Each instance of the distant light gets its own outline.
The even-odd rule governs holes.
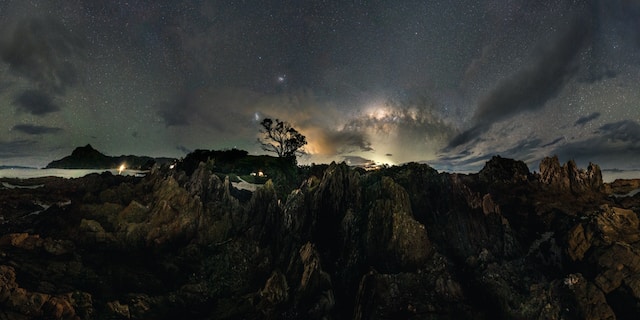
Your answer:
[[[118,169],[118,173],[119,175],[122,174],[122,173],[126,168],[125,164],[121,164],[119,168]]]
[[[175,164],[171,164],[169,167],[169,169],[174,169],[175,168]]]

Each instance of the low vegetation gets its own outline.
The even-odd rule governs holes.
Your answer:
[[[196,150],[188,155],[177,163],[176,169],[185,171],[186,175],[191,175],[198,166],[200,162],[207,162],[212,163],[212,171],[222,178],[229,176],[230,181],[235,182],[239,182],[239,178],[249,183],[259,184],[263,184],[270,180],[274,182],[278,196],[284,199],[293,190],[299,187],[300,183],[313,173],[322,175],[323,170],[319,169],[311,170],[309,166],[299,167],[296,163],[295,158],[287,157],[276,157],[265,155],[249,155],[247,151],[236,149],[229,150]]]

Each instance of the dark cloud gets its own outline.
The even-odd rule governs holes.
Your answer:
[[[328,134],[328,139],[327,143],[333,144],[333,148],[335,148],[338,154],[351,152],[356,151],[373,151],[371,144],[363,133],[359,132],[347,131],[336,131]]]
[[[446,150],[450,150],[452,148],[468,143],[474,139],[478,139],[480,135],[487,131],[491,126],[487,124],[475,124],[472,128],[468,129],[457,135],[450,141],[446,149]]]
[[[530,162],[536,160],[536,156],[534,153],[538,147],[542,144],[542,140],[538,138],[527,138],[519,141],[513,146],[505,150],[500,152],[500,155],[506,157],[521,160],[526,162]]]
[[[60,110],[60,107],[56,104],[55,104],[50,96],[42,92],[35,90],[27,90],[16,96],[13,103],[17,108],[20,111],[28,113],[39,116],[45,115],[49,113],[55,112]]]
[[[640,144],[640,126],[637,122],[630,120],[624,120],[620,121],[606,124],[600,127],[598,132],[602,134],[606,138],[612,141],[628,142],[635,144]]]
[[[492,123],[507,118],[524,111],[534,110],[542,107],[546,101],[552,98],[558,93],[575,70],[574,59],[581,50],[589,34],[590,27],[586,19],[578,19],[547,48],[542,48],[541,53],[534,63],[501,82],[480,103],[474,116],[477,121],[483,123]]]
[[[610,78],[614,78],[617,76],[617,72],[613,70],[609,69],[605,69],[604,67],[598,67],[597,64],[592,64],[582,73],[578,79],[581,82],[590,84],[606,79]]]
[[[601,114],[599,112],[595,112],[585,116],[581,117],[577,120],[575,121],[574,126],[582,126],[600,117]]]
[[[11,71],[16,74],[27,78],[34,82],[41,90],[54,93],[64,93],[67,87],[74,85],[78,82],[78,69],[76,63],[83,55],[84,41],[82,37],[68,28],[61,22],[51,17],[23,19],[17,22],[13,28],[3,30],[4,37],[0,38],[0,58],[9,65]]]
[[[541,148],[545,148],[556,144],[566,139],[563,137],[558,137],[552,141],[541,146]]]
[[[37,142],[33,140],[23,139],[18,140],[8,141],[0,141],[0,158],[12,158],[17,157],[28,156],[32,154],[33,149]]]
[[[203,125],[222,133],[238,134],[246,131],[251,125],[251,115],[261,108],[258,104],[261,96],[253,91],[239,88],[219,88],[201,87],[201,88],[181,90],[171,98],[156,106],[157,113],[168,127],[174,126],[178,127],[198,125]]]
[[[62,128],[54,127],[42,126],[26,124],[19,124],[21,125],[16,125],[11,129],[20,132],[31,135],[54,134],[64,131],[63,130]]]
[[[492,156],[491,154],[476,155],[467,150],[463,151],[464,155],[454,155],[452,156],[446,155],[430,161],[423,161],[435,169],[443,171],[458,172],[478,172]]]
[[[539,156],[536,152],[540,150],[542,143],[541,139],[534,137],[530,137],[517,141],[514,145],[510,146],[503,150],[489,153],[475,153],[470,149],[466,149],[457,154],[446,154],[441,156],[435,160],[426,162],[435,168],[441,170],[474,172],[480,170],[484,165],[492,156],[497,155],[504,157],[523,161],[528,164],[539,161]]]
[[[637,159],[640,152],[640,124],[631,120],[624,120],[617,122],[609,123],[602,126],[596,131],[597,135],[587,139],[566,144],[555,149],[554,153],[564,159],[575,159],[580,165],[584,166],[589,162],[593,162],[610,167],[626,168],[631,164],[637,164]]]
[[[551,41],[549,45],[539,48],[538,53],[532,63],[501,82],[485,97],[480,101],[473,118],[474,126],[456,137],[449,143],[449,149],[468,142],[489,129],[493,123],[509,118],[526,111],[532,111],[543,107],[548,100],[556,96],[573,74],[578,70],[576,61],[579,53],[591,35],[591,26],[590,19],[582,17],[574,20],[564,32]]]

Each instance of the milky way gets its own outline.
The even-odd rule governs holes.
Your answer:
[[[397,164],[420,160],[445,170],[475,170],[494,154],[525,160],[534,169],[541,157],[556,154],[564,161],[574,158],[581,166],[592,160],[609,169],[639,169],[640,135],[640,2],[620,0],[580,1],[374,1],[351,3],[340,1],[0,1],[0,108],[1,112],[0,165],[23,164],[42,166],[86,143],[109,155],[131,154],[180,157],[195,149],[241,148],[255,154],[262,152],[256,142],[260,120],[266,116],[290,121],[310,141],[301,163],[350,160]]]

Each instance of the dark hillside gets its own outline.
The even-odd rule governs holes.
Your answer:
[[[115,157],[106,155],[96,150],[89,144],[83,147],[78,147],[73,150],[72,154],[61,159],[50,162],[45,168],[74,169],[114,169],[120,167],[123,163],[128,169],[146,170],[150,169],[155,163],[162,164],[171,162],[174,159],[166,158],[154,158],[145,156],[123,155]]]

